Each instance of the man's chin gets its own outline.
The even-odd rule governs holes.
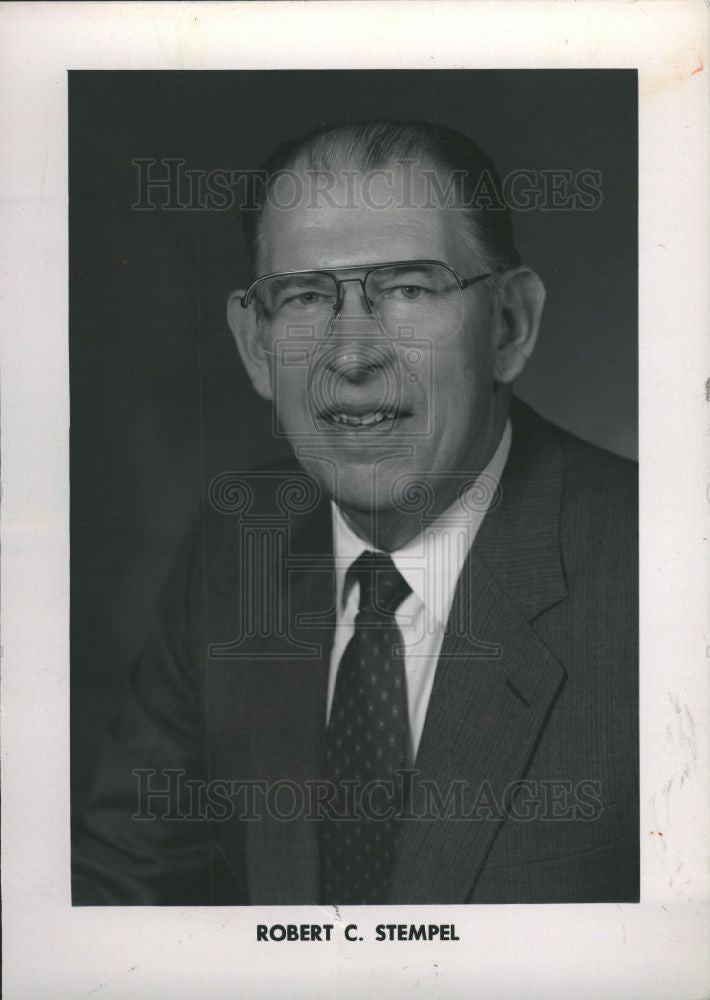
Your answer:
[[[385,513],[395,509],[392,496],[392,487],[390,483],[384,484],[376,484],[364,474],[358,482],[341,481],[336,484],[331,494],[333,501],[345,510],[361,514]]]
[[[295,450],[296,457],[307,472],[317,480],[326,494],[338,504],[363,511],[392,507],[396,482],[407,471],[403,468],[391,469],[378,468],[371,455],[368,461],[351,461],[347,456],[309,453],[309,449],[303,449],[303,454]]]
[[[308,473],[317,480],[324,496],[335,502],[345,516],[352,529],[362,538],[387,551],[396,549],[421,529],[421,511],[430,507],[430,488],[421,475],[407,465],[395,469],[389,468],[386,475],[381,467],[379,477],[372,463],[359,465],[328,459],[315,460],[311,456],[301,458],[302,464]]]

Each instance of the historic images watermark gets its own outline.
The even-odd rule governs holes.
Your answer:
[[[263,649],[277,651],[280,659],[302,660],[322,656],[318,642],[309,650],[299,636],[299,623],[294,623],[288,611],[293,593],[306,575],[327,574],[337,568],[329,555],[299,551],[292,545],[298,522],[318,509],[324,501],[324,493],[315,479],[303,471],[291,471],[287,476],[267,469],[253,472],[227,471],[215,475],[208,488],[208,503],[217,514],[238,520],[237,568],[240,603],[234,610],[238,633],[230,643],[210,643],[208,655],[216,660],[254,659],[253,639],[260,639]],[[427,608],[437,609],[437,601],[424,570],[435,542],[449,559],[470,548],[473,519],[498,508],[503,496],[500,481],[487,472],[432,473],[425,479],[407,472],[391,481],[391,504],[416,519],[420,545],[403,556],[412,572],[421,576]],[[467,615],[453,615],[446,634],[461,641],[455,650],[444,645],[438,659],[499,659],[503,653],[500,645],[476,636]],[[440,627],[436,616],[424,614],[400,623],[414,626],[407,655],[411,660],[431,656],[427,638]],[[438,514],[434,501],[439,478],[446,478],[455,488],[457,502],[444,516]],[[334,605],[314,611],[311,628],[338,628]],[[470,581],[465,571],[460,576],[457,600],[465,607],[470,601]],[[337,463],[332,463],[336,486],[338,472]],[[268,497],[271,505],[264,511],[263,498]],[[377,490],[376,476],[370,489]]]
[[[434,411],[437,389],[436,366],[436,344],[429,336],[417,335],[417,327],[422,325],[416,316],[409,325],[398,324],[390,331],[376,311],[366,318],[343,311],[338,314],[338,330],[329,327],[327,318],[320,324],[288,324],[281,335],[263,346],[264,353],[269,354],[274,400],[298,387],[305,398],[309,419],[307,424],[288,435],[297,449],[308,442],[321,442],[338,422],[347,429],[354,430],[341,415],[343,394],[347,392],[351,376],[348,369],[354,365],[342,356],[353,343],[357,343],[357,364],[362,370],[377,374],[377,413],[384,421],[382,428],[385,451],[389,432],[397,427],[399,445],[404,430],[407,441],[431,437],[434,430]],[[420,404],[417,423],[403,427],[399,418],[406,410],[408,397],[415,393]],[[272,433],[277,437],[287,436],[277,421],[275,407]],[[461,327],[463,316],[456,316],[452,331]],[[347,333],[339,332],[347,323]]]
[[[215,778],[209,781],[191,778],[181,769],[137,769],[132,772],[136,782],[137,807],[133,819],[137,821],[257,821],[266,818],[285,823],[299,820],[356,822],[363,820],[385,823],[393,821],[440,821],[497,822],[507,819],[523,823],[539,820],[554,822],[596,821],[603,813],[602,786],[599,780],[585,779],[574,782],[565,779],[517,780],[497,791],[486,779],[475,785],[462,779],[451,779],[445,783],[423,778],[416,769],[397,770],[391,779],[345,780],[338,784],[325,779],[307,780],[301,783],[288,779],[274,781]]]
[[[282,170],[272,175],[261,169],[220,168],[208,169],[193,167],[182,157],[138,157],[131,161],[135,171],[136,193],[132,208],[137,211],[258,211],[265,205],[277,210],[332,208],[368,208],[384,210],[395,208],[457,209],[491,211],[511,211],[588,212],[598,210],[603,202],[601,170],[589,167],[573,170],[562,168],[517,168],[502,176],[499,184],[489,171],[482,170],[471,185],[464,171],[453,171],[444,179],[440,172],[413,159],[395,161],[396,169],[382,168],[368,171]],[[415,169],[423,184],[413,183]]]

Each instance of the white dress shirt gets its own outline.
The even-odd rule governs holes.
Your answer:
[[[396,611],[395,619],[403,637],[411,745],[410,760],[416,758],[445,630],[459,577],[468,553],[492,501],[509,453],[512,431],[508,420],[496,451],[475,485],[465,492],[434,522],[401,548],[388,554],[412,590]],[[336,504],[332,503],[333,535],[336,583],[336,626],[330,664],[327,704],[329,718],[338,666],[353,632],[359,605],[359,585],[356,581],[345,590],[346,574],[353,562],[365,551],[379,551],[363,540],[350,528]]]

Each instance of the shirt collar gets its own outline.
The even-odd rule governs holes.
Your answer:
[[[465,560],[494,497],[509,454],[512,436],[511,424],[508,419],[496,450],[487,466],[476,480],[439,518],[399,549],[389,553],[396,567],[429,613],[445,628],[458,581]],[[331,502],[332,506],[337,608],[342,611],[345,600],[345,577],[352,563],[366,550],[377,551],[354,532],[335,503]]]

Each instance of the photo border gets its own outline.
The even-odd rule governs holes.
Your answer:
[[[707,249],[710,244],[708,38],[710,18],[702,0],[578,3],[566,0],[346,3],[4,4],[1,21],[0,133],[6,138],[3,162],[2,340],[2,672],[4,988],[7,998],[81,996],[193,996],[197,990],[221,997],[408,995],[512,997],[627,997],[690,1000],[707,994],[708,872],[708,606],[707,514],[710,497],[708,422],[710,360]],[[641,554],[641,904],[374,907],[71,908],[69,859],[69,635],[67,264],[67,70],[71,69],[388,68],[638,68],[639,77],[639,242]],[[357,922],[365,942],[257,943],[255,926],[263,922]],[[454,922],[461,942],[376,944],[377,922]]]

